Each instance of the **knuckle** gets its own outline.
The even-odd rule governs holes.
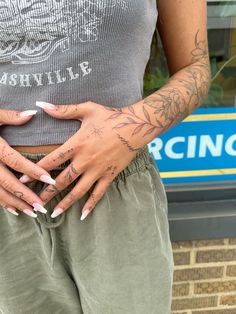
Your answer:
[[[9,166],[13,168],[14,168],[14,169],[19,167],[20,163],[19,159],[15,158],[17,157],[11,157],[13,158],[9,158],[8,163]]]
[[[101,192],[97,192],[93,194],[93,200],[97,202],[99,200],[103,197],[104,193],[104,191],[99,191]]]
[[[4,189],[0,187],[0,198],[3,199],[5,194]]]
[[[75,202],[78,198],[75,194],[75,193],[71,191],[67,194],[67,198],[68,202]]]
[[[0,179],[0,183],[3,188],[7,190],[11,190],[10,191],[12,190],[12,185],[9,181],[8,178],[1,177]]]
[[[87,106],[91,106],[93,109],[94,105],[96,105],[96,103],[92,101],[88,101],[86,104]]]
[[[80,186],[77,194],[80,196],[82,196],[87,192],[87,188],[84,186]]]
[[[80,150],[86,146],[88,138],[87,140],[86,136],[82,135],[82,136],[80,135],[79,141],[78,141],[73,145],[75,145],[75,149],[78,149],[76,150],[80,149]]]
[[[100,197],[100,193],[96,192],[97,193],[93,193],[92,192],[91,197],[94,202],[98,200]]]
[[[57,180],[56,181],[56,185],[54,185],[54,187],[56,191],[53,191],[51,192],[62,191],[66,186],[67,179],[66,176],[64,178]]]
[[[9,121],[13,121],[11,120],[15,119],[15,115],[14,111],[7,110],[5,113],[5,115],[7,122]]]
[[[0,207],[5,208],[7,205],[5,201],[1,200],[0,201]]]

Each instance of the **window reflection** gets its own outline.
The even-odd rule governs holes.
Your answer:
[[[212,76],[212,84],[208,95],[204,100],[201,107],[205,108],[214,107],[236,107],[236,1],[224,1],[226,0],[217,1],[207,0],[208,12],[208,38],[210,57]],[[145,72],[144,83],[144,97],[152,93],[163,85],[168,80],[169,74],[166,60],[159,36],[156,31],[154,35],[152,45],[151,56]]]

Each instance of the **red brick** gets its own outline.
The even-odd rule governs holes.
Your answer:
[[[226,269],[226,276],[236,277],[236,265],[228,265]]]
[[[177,265],[185,265],[190,264],[190,252],[175,252],[173,253],[174,259],[174,264]]]
[[[177,297],[180,296],[187,296],[189,293],[189,285],[190,287],[189,283],[184,283],[182,284],[174,284],[173,287],[173,296]]]
[[[220,249],[218,250],[210,250],[198,251],[196,255],[196,262],[199,263],[219,262],[228,261],[235,261],[236,259],[236,249]]]
[[[174,271],[174,281],[182,281],[197,280],[213,278],[221,278],[223,275],[223,266],[219,267],[216,267],[188,268],[183,269]]]
[[[216,240],[204,240],[194,241],[194,246],[197,247],[207,247],[211,246],[224,245],[224,239],[218,239]]]
[[[202,308],[213,307],[217,306],[217,298],[216,296],[214,296],[209,297],[199,297],[189,298],[173,299],[172,302],[172,310],[174,311],[181,310],[194,309],[198,308],[198,309]]]
[[[224,295],[226,296],[221,296],[220,299],[220,304],[225,305],[235,305],[236,303],[236,295]]]
[[[189,248],[193,247],[193,241],[179,241],[175,242],[170,243],[172,244],[172,248],[175,250],[178,249]]]
[[[197,311],[192,311],[192,314],[235,314],[236,312],[236,308],[232,308],[230,309],[221,309],[207,310],[201,311],[203,310]]]
[[[207,294],[214,293],[227,292],[236,291],[236,280],[234,280],[229,281],[221,281],[207,282],[195,283],[194,286],[194,293],[197,294],[204,294],[209,293]]]

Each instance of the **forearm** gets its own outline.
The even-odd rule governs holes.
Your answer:
[[[129,149],[140,147],[148,143],[162,133],[183,120],[194,110],[200,105],[207,94],[210,86],[210,67],[207,47],[202,42],[198,42],[196,34],[195,43],[195,47],[192,53],[192,63],[175,73],[160,89],[144,99],[130,106],[116,110],[117,114],[111,115],[111,119],[117,119],[118,124],[114,126],[120,139],[124,143],[129,144]],[[122,132],[125,128],[129,128],[130,132],[129,138]]]

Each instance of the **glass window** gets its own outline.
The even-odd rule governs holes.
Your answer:
[[[164,183],[203,182],[229,181],[236,180],[236,170],[235,166],[236,148],[236,1],[217,1],[207,0],[208,16],[208,39],[212,76],[212,83],[208,94],[199,108],[181,123],[154,140],[149,144],[149,148],[154,158],[162,176]],[[146,69],[144,80],[144,95],[145,97],[157,90],[168,80],[169,76],[167,64],[160,38],[156,30],[153,39],[150,59]]]

